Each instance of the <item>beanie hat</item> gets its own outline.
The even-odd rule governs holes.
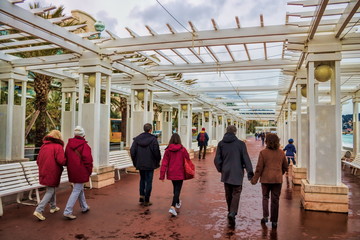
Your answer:
[[[203,126],[202,131],[205,131],[205,128]]]
[[[79,136],[84,137],[85,136],[85,132],[84,129],[80,126],[76,126],[74,130],[74,134],[75,136]]]
[[[289,143],[293,143],[294,141],[291,137],[288,141]]]

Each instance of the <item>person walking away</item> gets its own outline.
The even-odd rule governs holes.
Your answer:
[[[86,201],[84,191],[84,183],[88,182],[90,176],[92,172],[93,164],[93,160],[91,151],[90,147],[85,139],[85,131],[81,126],[77,126],[74,130],[74,138],[70,138],[66,147],[65,152],[66,157],[68,160],[67,165],[69,181],[74,184],[72,192],[67,202],[66,207],[64,211],[64,217],[70,220],[76,219],[76,217],[73,213],[73,207],[78,199],[82,213],[87,213],[90,209]]]
[[[293,143],[294,141],[294,140],[290,138],[288,141],[288,143],[283,150],[284,151],[287,153],[285,154],[288,161],[288,165],[290,165],[290,160],[292,161],[293,165],[296,165],[295,155],[296,153],[296,149]]]
[[[185,159],[190,159],[188,152],[185,147],[182,146],[180,136],[175,132],[170,139],[168,146],[165,151],[161,166],[160,173],[160,180],[164,181],[166,175],[168,180],[171,180],[173,185],[173,197],[171,205],[169,212],[173,216],[177,216],[177,211],[175,210],[181,208],[180,193],[182,188],[183,182],[185,179],[185,174],[184,163]]]
[[[150,199],[152,188],[154,170],[160,166],[161,155],[159,145],[156,136],[151,134],[152,130],[152,126],[150,123],[146,123],[143,128],[144,132],[134,138],[130,151],[133,164],[140,173],[140,185],[139,189],[140,195],[139,202],[145,206],[153,205],[151,204]]]
[[[37,218],[42,221],[46,219],[43,215],[44,208],[49,202],[50,206],[50,213],[54,213],[60,210],[60,208],[56,206],[56,189],[59,185],[63,167],[66,163],[66,159],[64,153],[64,143],[62,140],[61,132],[57,130],[52,130],[48,135],[43,138],[43,144],[40,149],[37,159],[37,163],[39,171],[39,184],[46,186],[46,192],[43,198],[38,205],[35,210],[33,214]]]
[[[206,146],[207,148],[209,138],[207,132],[206,134],[205,129],[204,126],[198,135],[197,138],[199,149],[199,154],[198,158],[201,159],[201,153],[203,149],[203,159],[205,159],[206,151]]]
[[[229,125],[223,138],[218,144],[214,161],[215,166],[217,171],[221,173],[221,182],[224,182],[225,194],[228,210],[228,218],[230,226],[233,227],[235,226],[235,217],[238,212],[240,196],[242,190],[242,186],[244,174],[244,167],[246,170],[249,181],[254,175],[252,166],[247,150],[245,143],[237,138],[235,134],[237,129],[234,125]]]
[[[262,146],[264,146],[265,140],[265,134],[263,131],[260,135],[262,143]]]
[[[283,174],[288,171],[288,163],[285,156],[284,152],[280,149],[279,150],[280,145],[278,136],[272,133],[268,133],[266,137],[266,148],[260,152],[256,169],[254,177],[251,179],[251,183],[255,185],[260,177],[263,198],[262,202],[263,208],[263,218],[261,219],[261,223],[264,224],[268,222],[269,212],[269,204],[270,192],[271,194],[271,216],[270,220],[272,223],[272,228],[277,228],[279,207],[279,201],[283,179]]]
[[[258,139],[258,134],[259,133],[255,132],[255,141],[259,140]]]

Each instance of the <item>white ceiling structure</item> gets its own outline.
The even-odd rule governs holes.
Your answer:
[[[287,99],[295,93],[295,76],[298,69],[303,68],[307,43],[318,36],[334,36],[342,41],[341,81],[342,101],[350,99],[360,88],[360,33],[356,30],[360,20],[360,0],[315,0],[289,1],[289,5],[298,6],[299,11],[287,13],[285,25],[267,26],[262,14],[259,19],[259,26],[242,28],[238,16],[234,20],[234,29],[220,29],[215,20],[211,19],[214,28],[199,32],[191,21],[183,32],[176,32],[172,26],[167,23],[168,33],[158,35],[150,26],[146,26],[149,34],[145,36],[140,36],[129,28],[129,38],[121,38],[108,31],[110,37],[92,40],[86,38],[97,33],[75,34],[75,30],[84,26],[60,27],[55,23],[66,21],[69,17],[54,19],[44,19],[38,16],[54,7],[26,10],[17,5],[22,0],[1,0],[0,5],[0,32],[15,29],[19,33],[0,35],[0,64],[7,63],[13,66],[55,77],[60,80],[67,79],[78,80],[79,60],[86,51],[111,60],[114,73],[112,77],[112,90],[126,95],[130,94],[130,82],[132,77],[139,74],[155,79],[154,97],[156,102],[178,106],[178,96],[191,98],[195,108],[210,107],[216,112],[222,112],[248,120],[276,120],[285,106]],[[15,53],[36,51],[46,49],[66,49],[66,54],[27,58],[15,57]],[[329,101],[329,83],[320,83],[320,101]]]

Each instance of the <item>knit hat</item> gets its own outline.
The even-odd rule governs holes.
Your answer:
[[[85,135],[85,130],[80,126],[76,126],[74,130],[74,135],[77,136],[84,137]]]
[[[293,143],[294,141],[291,137],[288,141],[289,143]]]
[[[205,128],[203,126],[202,131],[205,131]]]

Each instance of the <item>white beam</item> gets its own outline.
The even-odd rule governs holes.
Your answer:
[[[196,91],[199,92],[206,92],[204,93],[213,92],[249,92],[249,91],[253,92],[272,91],[277,91],[279,90],[279,86],[245,86],[247,87],[241,86],[243,87],[234,87],[236,88],[230,87],[215,87],[217,88],[211,87],[200,87],[196,88]]]
[[[48,21],[47,20],[33,14],[25,9],[12,4],[7,1],[0,1],[0,17],[2,23],[13,27],[30,34],[34,35],[47,41],[51,42],[71,51],[82,53],[82,49],[86,49],[93,52],[97,53],[100,51],[99,47],[87,40],[82,39],[75,35],[67,31],[61,27],[53,24]]]
[[[360,1],[356,0],[352,0],[345,9],[341,17],[340,17],[339,21],[334,30],[336,33],[335,37],[338,38],[339,38],[342,33],[352,18],[359,8],[360,6]]]

